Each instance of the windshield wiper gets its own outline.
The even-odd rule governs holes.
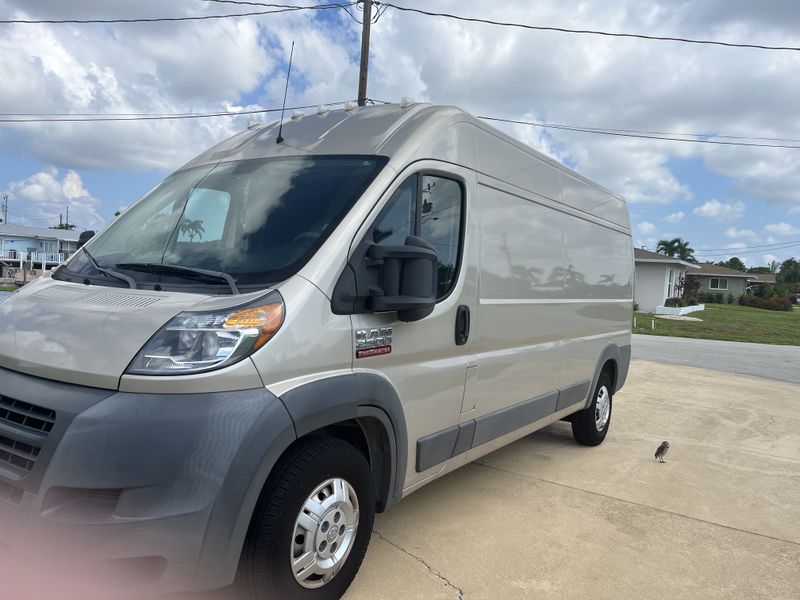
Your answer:
[[[106,268],[100,267],[94,258],[84,246],[83,251],[96,270],[108,276],[127,283],[131,289],[136,289],[137,285],[134,279],[128,276]]]
[[[167,265],[156,263],[120,263],[115,265],[116,268],[126,270],[146,272],[157,274],[171,274],[192,277],[209,277],[225,281],[230,288],[233,294],[240,294],[238,289],[232,276],[227,273],[177,265]]]

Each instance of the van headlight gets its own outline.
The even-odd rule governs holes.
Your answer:
[[[279,330],[284,318],[284,305],[278,293],[272,293],[255,304],[218,311],[181,313],[172,319],[148,341],[126,370],[127,374],[146,375],[164,375],[197,373],[228,366],[246,357],[264,345]]]

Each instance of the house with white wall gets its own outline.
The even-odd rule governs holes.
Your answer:
[[[0,262],[9,267],[17,267],[21,268],[24,263],[29,263],[33,268],[45,270],[50,269],[63,263],[77,248],[80,233],[76,231],[22,226],[0,223]]]
[[[635,275],[634,300],[638,305],[641,312],[655,312],[657,306],[663,306],[667,298],[679,297],[681,293],[681,283],[685,277],[688,270],[696,269],[698,265],[672,257],[642,249],[634,248]]]

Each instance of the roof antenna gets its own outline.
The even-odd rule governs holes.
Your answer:
[[[282,127],[287,96],[292,62],[294,45],[294,41],[292,41],[286,81],[284,97],[281,113],[278,135],[276,141],[277,145],[284,141],[284,139],[281,134],[282,132]]]

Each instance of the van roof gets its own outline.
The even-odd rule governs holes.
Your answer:
[[[436,107],[426,104],[414,104],[404,107],[398,104],[385,104],[347,109],[330,110],[320,114],[306,114],[298,118],[284,120],[282,134],[284,141],[277,143],[279,122],[255,126],[217,145],[191,161],[188,166],[212,163],[221,160],[231,160],[295,155],[365,155],[386,154],[388,141],[409,121],[415,120],[415,128],[421,127],[433,117],[468,115],[456,107]]]
[[[391,158],[411,151],[435,135],[459,123],[467,123],[502,139],[515,147],[594,188],[612,196],[624,204],[624,199],[571,169],[535,150],[457,107],[417,103],[409,105],[385,104],[327,111],[320,114],[311,113],[284,121],[282,132],[283,142],[277,144],[279,122],[255,126],[213,147],[186,164],[183,168],[212,164],[220,161],[252,159],[284,156],[313,155],[383,155]],[[476,168],[475,164],[462,163],[465,167]],[[415,158],[435,158],[432,154]]]

